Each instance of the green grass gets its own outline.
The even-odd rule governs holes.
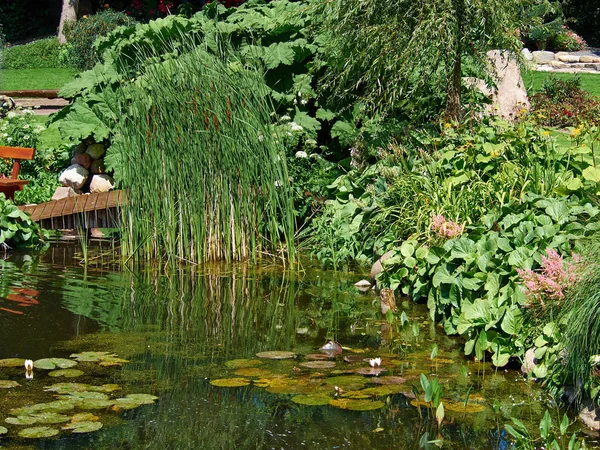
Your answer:
[[[578,76],[581,80],[582,88],[596,97],[600,98],[600,72],[597,74],[584,73],[580,74],[562,73],[554,73],[531,71],[523,72],[523,77],[527,90],[530,95],[534,93],[539,92],[542,88],[544,81],[551,76],[563,80],[572,78]]]
[[[78,71],[74,69],[58,68],[45,68],[43,69],[22,69],[0,70],[0,90],[20,90],[43,89],[60,89],[65,83],[69,82],[74,78]]]

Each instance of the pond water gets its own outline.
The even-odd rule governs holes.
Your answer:
[[[460,340],[448,336],[428,318],[426,307],[401,301],[406,320],[389,324],[378,310],[373,292],[361,293],[352,284],[361,278],[360,274],[325,272],[307,267],[300,271],[289,272],[276,265],[253,268],[248,265],[191,267],[168,276],[150,272],[111,271],[97,248],[87,269],[81,266],[75,244],[57,243],[40,256],[15,253],[0,263],[0,359],[66,358],[84,352],[105,352],[106,360],[90,358],[73,368],[84,372],[75,378],[53,377],[48,370],[35,367],[33,380],[25,380],[23,367],[0,367],[0,380],[17,381],[20,386],[0,389],[0,423],[9,431],[0,437],[0,448],[93,449],[375,449],[420,448],[419,441],[443,439],[443,448],[506,449],[512,444],[503,426],[516,416],[535,428],[548,404],[538,384],[524,381],[517,370],[496,370],[488,363],[464,358]],[[76,433],[61,429],[64,423],[27,425],[31,427],[45,426],[59,431],[57,435],[39,440],[18,436],[26,426],[6,423],[6,418],[18,415],[18,408],[55,401],[59,393],[78,400],[65,415],[89,413],[76,386],[68,385],[49,391],[43,389],[58,383],[83,383],[94,386],[118,385],[112,390],[84,394],[104,398],[107,403],[89,409],[103,428],[91,433]],[[412,385],[419,387],[420,373],[441,384],[446,417],[438,431],[433,410],[416,407]],[[331,339],[343,345],[343,354],[313,365],[311,355]],[[115,400],[133,393],[155,395],[159,400],[124,407]],[[292,351],[296,358],[276,360],[256,357],[257,352]],[[364,359],[381,357],[382,374],[365,374],[370,366]],[[222,387],[233,379],[240,387]],[[313,401],[322,404],[315,406],[300,404]]]

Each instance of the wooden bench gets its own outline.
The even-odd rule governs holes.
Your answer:
[[[0,159],[13,159],[13,165],[10,177],[6,177],[6,175],[0,175],[0,192],[5,194],[6,198],[10,199],[14,199],[14,193],[18,190],[22,190],[24,185],[28,184],[28,180],[19,180],[18,178],[21,160],[32,160],[36,150],[32,148],[14,147],[0,146]]]

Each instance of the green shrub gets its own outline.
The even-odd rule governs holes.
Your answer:
[[[4,194],[0,192],[0,252],[15,247],[33,247],[42,245],[44,237],[38,225],[32,221],[28,215],[22,212],[14,205],[12,201],[6,199]]]
[[[61,47],[56,37],[37,40],[27,44],[8,47],[4,53],[4,69],[23,69],[46,68],[58,68],[67,67],[66,63],[60,58]]]
[[[581,88],[581,80],[577,76],[567,80],[562,80],[554,77],[550,77],[545,80],[541,91],[531,97],[531,116],[538,124],[547,126],[560,127],[576,126],[584,122],[595,124],[600,124],[600,102],[597,98]]]
[[[50,200],[58,184],[58,172],[66,165],[68,156],[58,149],[50,148],[37,148],[34,159],[30,161],[22,161],[19,177],[30,181],[23,190],[15,192],[15,203],[19,204],[32,203],[40,203]],[[12,111],[0,123],[0,145],[29,147],[36,148],[40,135],[45,128],[35,121],[31,110],[26,110],[22,113]],[[0,161],[0,173],[9,173],[12,166],[12,161]]]
[[[551,50],[558,51],[579,51],[585,49],[587,45],[584,39],[574,32],[565,26],[562,26],[561,31],[554,36],[550,41],[549,46]]]
[[[116,28],[123,25],[131,25],[135,22],[126,14],[109,10],[104,10],[93,15],[85,16],[76,21],[67,22],[64,27],[64,31],[68,47],[68,54],[67,58],[70,64],[82,70],[87,70],[92,68],[96,64],[98,57],[93,47],[94,41],[98,38],[105,35]]]

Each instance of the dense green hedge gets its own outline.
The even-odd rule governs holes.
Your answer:
[[[4,69],[22,69],[45,68],[59,68],[68,67],[67,63],[61,56],[61,48],[56,37],[38,40],[24,45],[17,45],[7,48],[4,53]]]

